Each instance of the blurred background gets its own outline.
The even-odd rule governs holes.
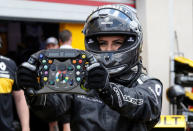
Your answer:
[[[0,35],[3,41],[3,47],[0,51],[2,54],[11,58],[18,64],[22,62],[33,53],[45,47],[45,39],[51,36],[58,38],[59,31],[66,29],[70,30],[72,33],[72,46],[75,48],[84,49],[84,37],[81,32],[85,21],[88,14],[98,6],[108,4],[112,4],[121,3],[129,5],[137,10],[139,18],[143,27],[144,36],[143,49],[143,62],[148,71],[149,75],[159,78],[163,83],[164,86],[162,114],[166,115],[169,114],[170,107],[165,94],[166,89],[170,86],[170,58],[177,49],[184,54],[185,57],[193,60],[193,42],[192,38],[193,34],[192,32],[193,28],[193,0],[5,0],[0,0]]]

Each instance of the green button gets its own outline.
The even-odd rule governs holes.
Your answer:
[[[46,62],[46,60],[42,60],[42,63],[45,64]]]
[[[54,85],[54,81],[49,81],[50,85]]]
[[[47,70],[48,68],[47,64],[46,66],[45,64],[44,69]]]
[[[72,69],[72,67],[70,66],[68,66],[68,70],[71,71]]]
[[[79,65],[77,65],[77,69],[81,69],[81,66]]]

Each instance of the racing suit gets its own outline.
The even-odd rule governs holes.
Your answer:
[[[159,80],[154,78],[150,78],[144,74],[140,74],[137,79],[128,85],[124,84],[125,83],[119,84],[116,80],[110,79],[109,86],[108,88],[94,97],[83,95],[79,95],[75,94],[71,95],[70,94],[62,95],[59,97],[56,95],[52,95],[52,97],[46,98],[42,98],[36,99],[36,103],[40,101],[44,104],[38,108],[34,105],[36,104],[31,104],[31,108],[35,111],[37,115],[45,119],[49,119],[50,118],[55,119],[59,119],[63,115],[69,114],[69,120],[71,127],[71,131],[119,131],[145,131],[150,129],[158,122],[161,113],[162,93],[162,85]],[[55,110],[51,108],[54,105],[60,105],[60,109]]]
[[[16,69],[17,68],[15,62],[8,58],[3,56],[0,56],[0,130],[5,131],[13,131],[14,129],[12,124],[13,122],[13,107],[12,94],[12,90],[18,90],[15,85],[14,83],[15,79],[15,75]]]

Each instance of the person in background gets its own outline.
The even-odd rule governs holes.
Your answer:
[[[0,55],[0,130],[3,131],[15,131],[13,123],[14,117],[13,106],[12,97],[13,97],[15,104],[17,112],[21,125],[22,131],[30,131],[29,122],[29,109],[27,105],[23,90],[19,89],[17,85],[16,84],[15,74],[17,69],[17,67],[14,61],[11,59],[4,56]],[[0,36],[0,48],[2,48],[2,40]]]
[[[68,30],[64,30],[59,33],[59,37],[60,49],[71,49],[72,47],[72,33]],[[69,121],[70,117],[69,119],[70,116],[66,116],[64,117],[59,121],[59,125],[62,125],[63,131],[70,131],[70,125]]]
[[[71,36],[72,36],[70,31],[66,30],[65,30],[61,32],[60,33],[60,42],[64,49],[65,48],[72,48],[71,45]],[[55,49],[59,48],[59,44],[57,39],[54,37],[49,37],[46,41],[46,49]],[[58,121],[51,121],[53,122],[49,122],[49,131],[59,131],[58,123],[59,125]],[[66,123],[64,122],[65,116],[64,117],[61,121],[59,121],[62,126],[62,130],[65,131],[70,131],[70,128],[69,123]],[[53,94],[48,94],[47,97],[48,97]]]
[[[59,35],[60,48],[66,48],[67,49],[72,48],[72,44],[71,46],[72,40],[72,33],[68,30],[64,30],[60,32]]]
[[[46,43],[46,47],[44,48],[49,49],[58,49],[59,47],[58,40],[54,37],[49,37],[48,39],[47,37]],[[51,121],[53,122],[49,122],[49,131],[59,131],[58,122],[56,121]],[[51,94],[46,95],[49,97],[49,95],[53,95]]]
[[[55,49],[59,48],[58,40],[54,37],[49,37],[48,39],[47,37],[46,44],[46,49]]]

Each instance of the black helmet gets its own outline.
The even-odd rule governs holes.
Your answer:
[[[183,99],[185,96],[185,91],[183,87],[179,85],[175,85],[170,87],[166,90],[166,95],[169,102],[173,104],[176,104],[182,101],[183,101]]]
[[[114,5],[107,5],[99,7],[89,15],[87,19],[84,27],[83,32],[85,35],[85,44],[86,48],[89,52],[93,53],[97,60],[98,60],[103,63],[108,70],[111,75],[114,75],[122,73],[126,70],[129,70],[137,65],[140,61],[140,55],[142,40],[142,31],[141,26],[136,15],[136,11],[133,8],[126,5],[118,4]],[[97,40],[97,36],[101,36],[100,35],[104,36],[113,35],[125,36],[125,40],[121,47],[116,51],[100,51],[99,46]]]

